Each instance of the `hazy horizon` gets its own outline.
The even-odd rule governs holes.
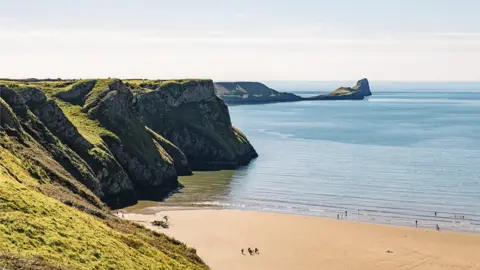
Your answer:
[[[53,0],[46,2],[4,0],[0,12],[0,58],[5,64],[0,67],[0,77],[17,78],[35,77],[90,78],[98,77],[181,78],[212,78],[216,81],[321,81],[354,80],[365,77],[373,81],[480,81],[477,65],[480,61],[480,18],[476,11],[480,9],[480,2],[472,0],[455,1],[451,0],[397,1],[367,0],[361,2],[352,0],[328,1],[299,0],[293,5],[288,1],[229,1],[209,0],[200,2],[191,0],[171,1],[72,1]]]

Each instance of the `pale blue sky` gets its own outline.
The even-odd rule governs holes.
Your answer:
[[[31,1],[0,0],[0,77],[137,77],[160,78],[206,77],[219,80],[348,80],[366,77],[375,80],[480,80],[479,64],[480,58],[480,0],[406,0],[282,1],[252,0],[234,1],[204,0],[151,1],[97,0],[72,1],[68,0]]]

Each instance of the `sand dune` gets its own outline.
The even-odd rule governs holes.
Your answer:
[[[186,210],[161,212],[156,215],[125,214],[125,218],[138,221],[148,226],[148,220],[160,219],[162,215],[168,215],[172,226],[168,229],[156,229],[176,238],[196,248],[199,254],[213,270],[234,269],[398,269],[480,269],[480,235],[449,232],[371,224],[321,218],[269,213],[231,210]],[[240,249],[254,246],[260,249],[260,255],[242,255]]]

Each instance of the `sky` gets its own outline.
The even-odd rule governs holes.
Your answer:
[[[277,0],[156,0],[75,0],[0,0],[0,77],[19,78],[33,77],[42,78],[83,78],[106,77],[163,79],[168,78],[211,78],[218,81],[236,80],[283,81],[313,81],[354,80],[366,77],[372,80],[415,81],[480,81],[480,1],[474,0],[297,0],[293,1]]]

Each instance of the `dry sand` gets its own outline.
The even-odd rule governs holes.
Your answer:
[[[126,214],[125,218],[137,221],[150,227],[147,221],[160,220],[163,215],[168,215],[171,226],[167,229],[155,229],[174,237],[197,249],[198,253],[213,270],[234,269],[289,269],[437,269],[480,269],[480,235],[449,232],[382,225],[371,224],[304,216],[233,210],[186,210],[182,211],[168,211],[152,215]],[[242,255],[240,249],[249,247],[258,247],[261,255]]]

